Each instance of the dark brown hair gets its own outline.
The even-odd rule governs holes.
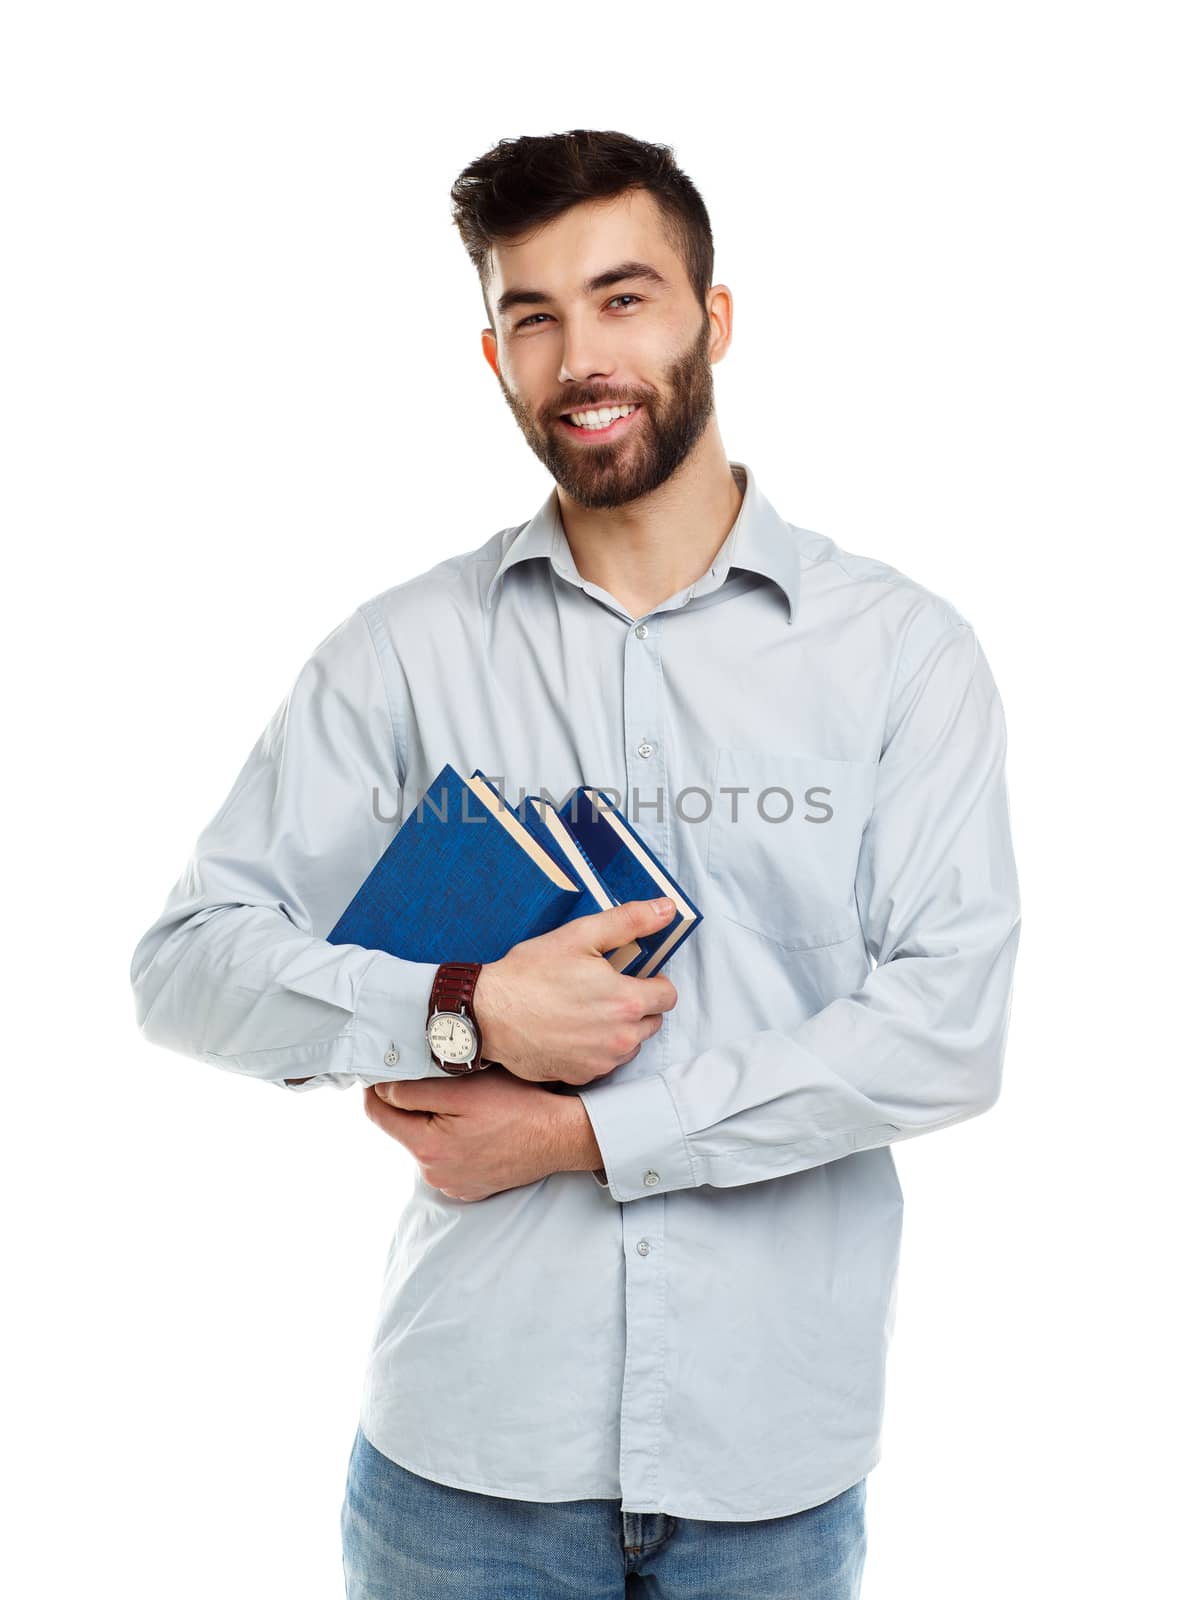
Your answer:
[[[694,183],[676,164],[672,147],[642,141],[620,132],[577,129],[566,132],[504,139],[465,168],[452,185],[453,221],[479,276],[485,304],[492,277],[491,246],[546,223],[580,202],[616,196],[631,189],[643,189],[655,197],[669,242],[686,265],[688,278],[701,308],[712,282],[714,259],[713,238],[707,209]]]

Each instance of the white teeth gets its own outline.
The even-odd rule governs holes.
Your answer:
[[[570,420],[575,426],[597,428],[607,426],[613,418],[628,415],[637,408],[633,403],[616,407],[567,414]]]

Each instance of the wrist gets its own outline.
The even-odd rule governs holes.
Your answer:
[[[487,1053],[482,1027],[474,1005],[474,989],[482,968],[479,962],[444,960],[437,966],[429,995],[425,1028],[425,1035],[432,1057],[448,1075],[462,1075],[480,1071],[494,1063]]]
[[[566,1171],[592,1171],[603,1167],[603,1156],[596,1139],[592,1122],[582,1100],[575,1095],[551,1093],[549,1109],[553,1124],[553,1153],[557,1163],[555,1170]]]
[[[474,986],[472,1002],[474,1015],[481,1034],[483,1054],[489,1059],[502,1064],[505,1059],[506,1047],[502,1025],[502,1009],[498,1001],[498,984],[494,970],[497,963],[483,963]]]

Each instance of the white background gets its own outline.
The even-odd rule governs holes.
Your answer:
[[[886,561],[952,601],[976,628],[1003,694],[1024,922],[1002,1099],[986,1117],[899,1148],[907,1216],[881,1465],[871,1474],[865,1600],[1177,1594],[1190,1509],[1193,1043],[1190,993],[1193,532],[1192,52],[1179,5],[998,5],[436,8],[258,3],[42,4],[10,9],[0,44],[6,746],[5,1227],[4,1588],[13,1595],[326,1599],[342,1593],[338,1514],[385,1250],[414,1171],[406,1152],[365,1120],[359,1089],[296,1096],[146,1045],[135,1030],[127,963],[207,821],[308,653],[359,601],[532,514],[549,488],[482,359],[480,289],[449,219],[448,189],[459,169],[502,137],[602,126],[669,143],[704,195],[715,227],[716,277],[734,292],[734,347],[715,373],[721,436],[786,519]]]

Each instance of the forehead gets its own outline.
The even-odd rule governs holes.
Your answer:
[[[654,197],[641,189],[600,200],[581,202],[551,221],[513,241],[501,241],[491,247],[492,274],[489,299],[494,306],[505,291],[515,288],[564,297],[583,293],[586,281],[621,261],[634,259],[652,264],[673,287],[684,277],[684,265],[670,244]]]

